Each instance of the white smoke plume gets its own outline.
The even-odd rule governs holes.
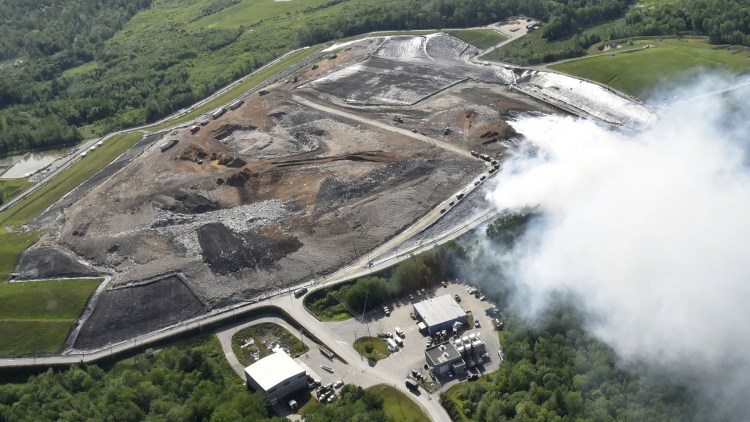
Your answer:
[[[555,292],[573,293],[594,318],[589,325],[594,334],[613,347],[622,360],[643,360],[665,367],[694,368],[693,376],[700,376],[715,403],[735,415],[750,414],[750,406],[745,398],[750,387],[750,175],[747,161],[750,136],[745,120],[750,120],[750,108],[745,101],[729,101],[738,120],[727,118],[727,98],[715,97],[680,103],[662,110],[660,120],[651,127],[634,134],[611,130],[589,121],[569,117],[549,116],[522,119],[513,125],[536,151],[507,161],[489,198],[500,209],[538,208],[542,215],[541,222],[532,225],[513,251],[511,275],[524,292],[526,310],[540,310]],[[680,92],[680,98],[690,98],[691,92]]]

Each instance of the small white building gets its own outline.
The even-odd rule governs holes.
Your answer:
[[[306,371],[292,358],[283,351],[278,351],[273,354],[261,359],[255,363],[245,368],[245,372],[248,388],[264,394],[267,400],[272,404],[296,391],[307,387]]]

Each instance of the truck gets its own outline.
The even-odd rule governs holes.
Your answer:
[[[397,343],[399,347],[403,348],[404,346],[404,345],[403,341],[401,337],[396,336],[393,340]]]
[[[331,360],[334,359],[335,355],[328,349],[326,347],[320,346],[319,349],[322,354]]]
[[[394,351],[398,350],[398,346],[396,342],[391,338],[387,338],[386,341],[392,350],[393,351]]]
[[[177,139],[171,139],[160,146],[160,150],[162,153],[168,150],[177,144],[180,141]]]
[[[234,110],[238,108],[244,104],[244,100],[238,100],[234,102],[228,105],[231,110]]]
[[[211,117],[215,120],[222,116],[226,111],[227,110],[223,107],[221,107],[211,112]]]

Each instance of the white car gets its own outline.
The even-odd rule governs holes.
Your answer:
[[[395,327],[395,331],[397,335],[401,337],[405,337],[405,336],[404,332],[399,328],[401,327]]]
[[[334,388],[341,388],[344,384],[343,380],[337,380],[333,385]]]

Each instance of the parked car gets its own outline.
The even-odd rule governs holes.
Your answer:
[[[459,302],[460,304],[461,300],[461,299],[459,295],[457,294],[453,296],[455,297],[453,298],[457,301],[455,302]]]
[[[444,281],[440,284],[442,284],[442,287],[446,288],[448,287],[448,283]]]
[[[333,387],[339,389],[337,388],[341,388],[344,384],[343,380],[339,380],[334,383]]]
[[[416,314],[413,312],[411,312],[410,315],[411,319],[416,320],[417,318],[416,319]]]
[[[410,379],[406,379],[405,382],[406,386],[411,390],[417,390],[418,388],[418,384],[414,381]]]
[[[474,323],[474,327],[476,328],[480,328],[481,327],[480,322],[478,319],[475,319]]]
[[[395,327],[395,330],[394,330],[398,336],[402,337],[406,337],[405,336],[404,332],[399,328],[401,327]]]

